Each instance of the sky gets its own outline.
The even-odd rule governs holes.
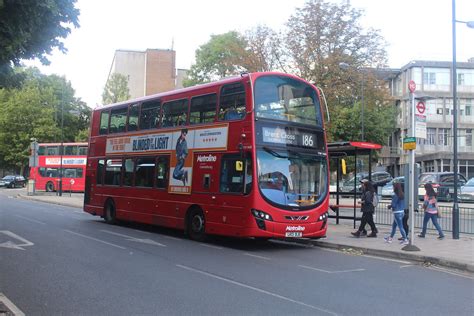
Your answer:
[[[258,25],[266,25],[275,30],[282,30],[287,19],[305,4],[306,0],[248,0],[230,1],[208,0],[133,0],[78,0],[76,6],[80,11],[80,27],[72,30],[71,34],[63,41],[68,50],[67,55],[56,51],[49,57],[51,64],[43,67],[38,61],[29,61],[24,64],[38,66],[43,73],[61,75],[71,82],[76,94],[92,108],[101,103],[101,96],[111,65],[115,50],[122,49],[143,51],[148,48],[167,49],[173,48],[176,52],[176,68],[187,69],[194,63],[196,49],[210,40],[210,36],[224,33],[234,30],[244,32]],[[452,61],[452,0],[350,0],[352,7],[364,10],[361,20],[362,27],[378,29],[387,43],[388,66],[392,68],[401,68],[412,60],[427,60]],[[474,30],[461,23],[456,23],[457,62],[465,61],[474,56]],[[474,0],[456,0],[456,19],[462,21],[474,21]],[[340,0],[327,0],[339,4]]]

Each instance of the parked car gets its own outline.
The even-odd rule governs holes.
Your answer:
[[[382,188],[381,193],[382,197],[392,197],[394,191],[393,190],[393,184],[396,183],[402,183],[403,186],[405,178],[405,177],[401,176],[403,177],[397,177],[393,179],[385,185]]]
[[[438,201],[453,201],[454,185],[454,172],[430,172],[428,173],[422,173],[419,179],[418,196],[421,201],[425,193],[424,184],[431,183],[434,189],[437,194]],[[465,185],[466,181],[465,177],[458,173],[458,190]]]
[[[380,186],[381,187],[388,183],[393,179],[391,175],[388,172],[380,171],[378,172],[373,172],[371,176],[371,180],[376,189]],[[340,188],[340,192],[345,193],[349,193],[354,194],[354,177],[344,182]],[[358,173],[355,178],[356,178],[356,186],[357,192],[361,192],[361,186],[360,181],[363,179],[369,179],[369,174],[364,172],[365,173]]]
[[[458,194],[458,200],[462,202],[474,203],[474,178],[470,178],[465,184],[465,185],[460,188],[460,192]]]
[[[7,175],[0,180],[0,187],[14,188],[19,187],[25,187],[26,185],[26,180],[23,176],[17,175]]]

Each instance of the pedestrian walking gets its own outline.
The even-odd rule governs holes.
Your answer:
[[[375,211],[374,201],[375,189],[372,183],[367,179],[363,179],[360,181],[362,184],[361,207],[362,216],[361,221],[359,228],[356,232],[351,232],[352,236],[358,237],[366,235],[369,237],[377,237],[377,233],[378,231],[373,220],[373,215]],[[367,235],[367,232],[365,227],[367,223],[371,228],[371,234]]]
[[[394,190],[394,194],[392,195],[392,199],[391,204],[387,207],[392,210],[392,212],[394,219],[392,225],[392,230],[389,236],[384,237],[385,243],[392,243],[394,235],[395,236],[397,225],[399,229],[402,236],[401,244],[408,244],[407,234],[405,230],[403,225],[403,221],[405,206],[403,187],[400,183],[394,183],[393,186]]]
[[[439,213],[437,201],[436,197],[436,193],[433,188],[431,183],[426,183],[424,186],[426,192],[424,196],[424,201],[423,205],[424,215],[422,231],[417,237],[424,238],[426,233],[428,223],[430,219],[437,230],[439,235],[438,238],[440,240],[444,239],[444,234],[438,222]]]

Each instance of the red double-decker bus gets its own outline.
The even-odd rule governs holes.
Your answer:
[[[93,112],[86,175],[86,188],[84,200],[84,212],[103,217],[106,222],[113,223],[118,220],[133,221],[176,228],[185,230],[192,239],[201,240],[208,234],[244,237],[278,238],[295,237],[319,238],[326,235],[328,202],[328,159],[324,126],[319,91],[315,86],[295,76],[273,72],[244,74],[216,82],[154,95],[97,108]]]
[[[87,157],[88,143],[82,143],[42,143],[38,144],[38,165],[34,167],[30,167],[30,179],[35,180],[35,190],[43,190],[50,192],[59,190],[59,183],[62,178],[62,191],[84,192],[85,184],[85,173]],[[62,177],[60,174],[61,165],[63,170]],[[61,156],[61,145],[64,150]]]

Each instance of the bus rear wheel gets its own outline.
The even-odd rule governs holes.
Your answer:
[[[113,202],[109,200],[106,204],[104,212],[104,219],[106,223],[111,224],[116,224],[117,222],[115,208],[115,206]]]
[[[187,233],[192,240],[199,241],[203,241],[206,239],[205,228],[205,219],[204,214],[200,208],[195,208],[190,210],[187,219]]]
[[[48,181],[45,188],[46,192],[53,192],[54,190],[54,186],[53,182],[49,181],[49,183]]]

